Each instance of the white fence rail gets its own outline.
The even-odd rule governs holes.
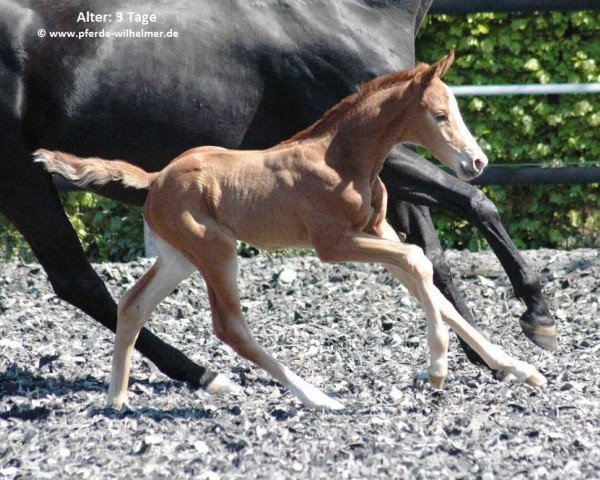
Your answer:
[[[450,87],[455,96],[490,96],[527,95],[544,95],[567,94],[589,94],[600,93],[600,83],[566,83],[561,84],[526,84],[494,85],[480,86],[474,85]]]

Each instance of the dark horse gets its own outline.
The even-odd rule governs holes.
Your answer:
[[[414,66],[414,36],[432,0],[309,0],[305,1],[117,0],[98,1],[8,0],[0,1],[0,158],[4,173],[0,180],[0,210],[23,234],[46,271],[57,295],[115,331],[117,306],[90,265],[63,210],[50,176],[31,160],[31,152],[38,147],[68,151],[78,155],[125,159],[152,172],[160,169],[178,153],[194,145],[219,145],[230,148],[260,149],[286,138],[315,121],[323,112],[372,77]],[[473,318],[453,283],[427,207],[443,207],[478,225],[504,266],[517,295],[528,307],[520,320],[523,330],[537,345],[552,349],[556,344],[556,332],[537,277],[524,262],[502,226],[495,206],[477,189],[441,171],[402,146],[392,152],[381,175],[389,191],[389,220],[409,241],[421,245],[435,266],[435,283],[470,323]],[[205,385],[214,375],[144,329],[135,346],[167,375],[196,387]],[[156,15],[156,22],[142,27],[148,31],[177,31],[178,38],[106,38],[106,32],[142,29],[127,12]],[[146,196],[111,183],[97,193],[141,206]],[[101,22],[77,21],[80,13],[111,14]],[[72,31],[83,38],[52,38],[52,31]],[[90,33],[103,31],[104,38]]]

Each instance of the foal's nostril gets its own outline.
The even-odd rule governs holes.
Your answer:
[[[476,172],[480,173],[486,167],[487,163],[487,162],[479,158],[474,160],[474,167]]]

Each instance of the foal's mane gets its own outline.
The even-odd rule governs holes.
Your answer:
[[[285,144],[305,139],[320,129],[328,127],[338,122],[352,111],[354,107],[358,105],[367,98],[376,93],[412,79],[419,73],[429,68],[429,65],[422,63],[411,69],[392,73],[375,78],[363,84],[357,92],[346,97],[324,113],[320,119],[305,129],[281,143]]]

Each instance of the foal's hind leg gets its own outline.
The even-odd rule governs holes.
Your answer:
[[[194,269],[193,265],[182,255],[157,237],[156,244],[159,251],[159,257],[151,268],[120,300],[118,308],[118,318],[113,360],[112,371],[107,404],[119,409],[126,403],[128,383],[133,349],[137,336],[153,310],[162,300],[174,290],[181,281],[190,276]]]
[[[297,375],[281,364],[264,349],[252,335],[242,314],[237,285],[237,259],[234,239],[221,232],[209,232],[210,241],[205,242],[199,236],[198,249],[191,256],[204,277],[207,285],[213,320],[213,326],[216,336],[231,347],[238,354],[261,367],[277,380],[292,391],[305,405],[317,409],[342,409],[343,405]],[[216,229],[219,227],[207,227]]]

